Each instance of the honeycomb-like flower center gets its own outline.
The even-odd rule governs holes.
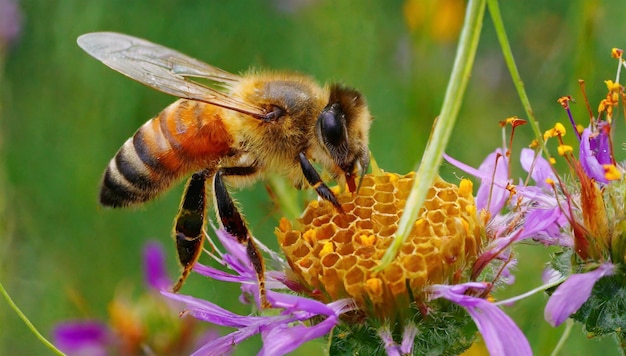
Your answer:
[[[410,234],[401,248],[395,260],[381,272],[375,270],[393,239],[415,176],[413,172],[404,176],[388,173],[378,175],[367,175],[363,178],[358,195],[345,192],[337,196],[345,213],[338,212],[328,201],[314,201],[309,204],[303,215],[294,225],[283,219],[276,231],[280,245],[299,282],[322,299],[328,301],[349,297],[354,298],[359,305],[372,307],[378,312],[386,310],[400,300],[407,302],[420,297],[425,286],[441,283],[459,283],[467,274],[467,267],[475,258],[480,246],[481,230],[472,194],[471,182],[463,180],[460,187],[439,179],[434,182]]]

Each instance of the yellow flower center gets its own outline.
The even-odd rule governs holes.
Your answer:
[[[382,257],[392,241],[415,175],[411,173],[404,176],[388,173],[378,175],[365,175],[358,195],[345,192],[336,196],[346,214],[340,213],[327,201],[312,201],[294,226],[283,219],[276,231],[280,245],[297,279],[315,295],[326,302],[348,297],[354,298],[359,305],[368,308],[380,316],[389,315],[400,307],[421,298],[425,287],[432,284],[462,282],[469,272],[466,267],[472,263],[480,249],[481,229],[477,214],[470,181],[462,180],[460,187],[437,178],[429,192],[427,199],[410,234],[394,262],[380,272],[375,271]]]

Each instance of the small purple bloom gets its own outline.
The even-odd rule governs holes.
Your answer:
[[[465,308],[472,318],[482,336],[491,355],[532,355],[532,351],[528,342],[524,335],[517,326],[499,307],[484,299],[465,294],[469,289],[477,289],[482,290],[486,289],[489,285],[485,283],[475,282],[456,285],[434,285],[430,287],[431,295],[434,300],[442,297]]]
[[[478,169],[474,168],[454,159],[448,155],[444,155],[444,158],[453,165],[469,174],[481,179],[481,184],[476,195],[476,205],[479,210],[485,209],[493,215],[497,214],[504,206],[511,193],[506,188],[508,184],[508,159],[502,153],[502,149],[497,149],[489,155],[481,164]]]
[[[551,186],[545,182],[549,178],[556,181],[556,177],[552,168],[548,161],[541,156],[534,150],[527,148],[522,148],[520,155],[520,162],[523,169],[531,175],[537,186],[543,189],[551,189]]]
[[[602,277],[614,274],[616,266],[608,262],[601,265],[596,269],[592,271],[580,274],[571,274],[556,290],[549,299],[544,312],[544,316],[547,322],[553,326],[558,326],[581,307],[590,296],[594,285]]]
[[[161,245],[155,242],[151,242],[144,247],[143,258],[145,280],[152,289],[159,290],[166,290],[171,287],[172,282],[167,273],[165,267],[165,254]]]
[[[6,47],[16,40],[20,33],[22,21],[22,15],[19,7],[16,1],[12,0],[0,0],[0,51],[5,47]]]
[[[112,339],[108,326],[98,321],[92,320],[82,320],[78,321],[68,321],[57,325],[53,333],[53,337],[58,348],[65,353],[72,356],[77,355],[85,355],[104,356],[108,354],[107,347],[111,345]]]
[[[397,344],[394,340],[391,332],[388,327],[384,326],[378,330],[378,336],[383,342],[384,347],[387,354],[387,356],[399,356],[401,355]]]
[[[612,163],[610,141],[609,142],[608,132],[609,131],[603,128],[608,124],[604,122],[599,122],[598,127],[595,132],[592,132],[590,128],[585,128],[583,131],[580,146],[579,160],[586,174],[597,181],[605,184],[609,182],[605,176],[605,172],[603,165]]]

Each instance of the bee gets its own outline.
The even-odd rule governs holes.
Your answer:
[[[358,191],[354,178],[364,173],[369,163],[368,139],[372,118],[364,97],[356,90],[337,84],[321,86],[307,75],[284,72],[251,72],[241,75],[232,74],[168,48],[142,39],[119,33],[99,32],[81,35],[77,40],[78,45],[89,54],[111,68],[141,83],[160,91],[180,98],[144,124],[122,146],[108,164],[102,178],[99,198],[101,205],[109,207],[124,207],[140,204],[152,199],[186,176],[190,174],[175,222],[174,232],[179,260],[183,270],[172,290],[179,291],[203,248],[207,192],[209,183],[220,226],[243,244],[257,275],[262,306],[270,306],[266,299],[263,259],[242,217],[229,194],[227,187],[240,188],[262,179],[269,173],[283,175],[297,188],[313,187],[321,199],[329,201],[341,212],[341,207],[334,194],[322,180],[311,162],[316,162],[338,182],[347,185],[351,192]],[[199,78],[212,84],[206,85],[192,78]]]

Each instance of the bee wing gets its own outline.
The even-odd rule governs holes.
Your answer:
[[[123,34],[111,32],[95,32],[79,36],[77,40],[78,45],[89,54],[111,68],[143,84],[165,93],[182,98],[196,100],[227,108],[257,117],[264,117],[266,112],[263,108],[250,104],[222,92],[189,79],[190,77],[205,78],[226,87],[231,86],[239,81],[240,77],[166,47],[138,38]]]

